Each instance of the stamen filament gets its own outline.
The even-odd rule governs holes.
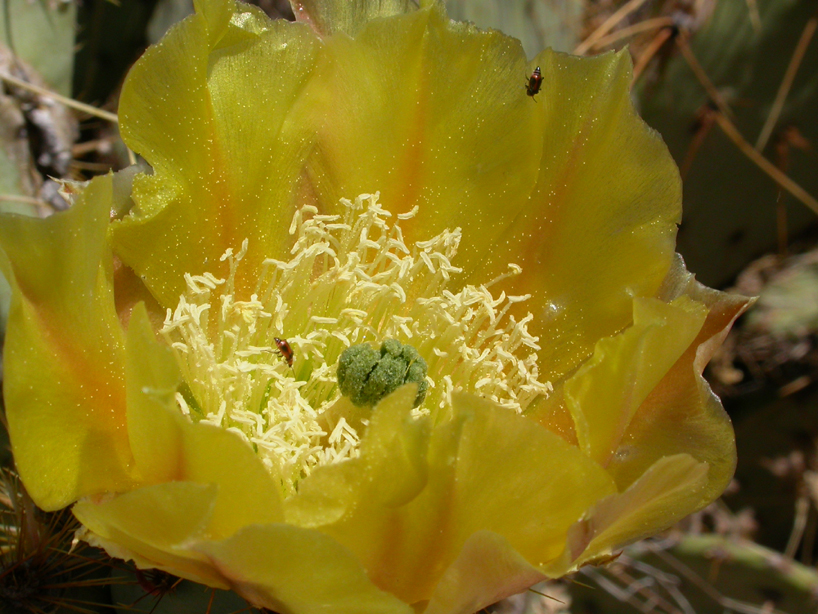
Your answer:
[[[446,230],[431,239],[406,245],[400,224],[416,216],[419,208],[394,216],[380,206],[377,194],[341,201],[341,214],[325,215],[308,205],[295,212],[289,231],[294,237],[290,260],[263,259],[249,300],[235,296],[236,277],[250,246],[246,239],[237,251],[229,248],[222,257],[230,271],[224,280],[209,273],[185,276],[187,290],[174,310],[168,310],[162,334],[174,352],[190,393],[176,395],[180,411],[191,419],[219,425],[247,440],[273,474],[280,476],[284,496],[296,491],[299,481],[319,466],[356,457],[367,420],[330,411],[341,398],[335,375],[339,356],[348,347],[366,342],[376,347],[387,338],[414,347],[428,365],[426,401],[414,412],[438,423],[450,417],[451,394],[459,389],[476,393],[520,414],[535,398],[550,393],[551,385],[538,379],[537,340],[526,331],[532,315],[516,320],[512,308],[530,296],[493,296],[488,287],[522,271],[512,263],[508,272],[481,286],[465,286],[456,293],[447,288],[462,270],[452,264],[462,235],[460,229]],[[292,370],[273,345],[273,338],[287,339],[293,361]]]

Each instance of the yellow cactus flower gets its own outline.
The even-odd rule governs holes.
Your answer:
[[[731,423],[700,374],[747,300],[703,288],[688,274],[673,248],[681,201],[679,175],[661,139],[636,116],[629,99],[630,63],[626,53],[586,59],[545,51],[529,64],[517,40],[450,20],[439,3],[316,1],[296,3],[297,23],[270,20],[255,8],[230,0],[196,0],[196,11],[134,65],[121,94],[122,138],[151,165],[92,180],[69,210],[43,220],[5,217],[0,225],[1,265],[14,290],[5,343],[4,392],[13,451],[21,477],[37,504],[50,511],[73,504],[84,539],[118,556],[215,587],[233,589],[255,604],[290,613],[469,613],[542,580],[610,556],[626,543],[654,533],[719,497],[734,472],[735,452]],[[528,78],[539,66],[542,91],[527,96]]]

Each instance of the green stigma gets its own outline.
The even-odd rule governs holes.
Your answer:
[[[417,384],[418,390],[413,407],[418,407],[424,400],[428,385],[426,380],[427,368],[426,363],[412,346],[402,344],[394,339],[388,339],[383,342],[379,352],[367,344],[354,345],[345,350],[340,356],[337,371],[338,384],[342,394],[350,398],[355,406],[372,406],[404,384],[411,383]]]

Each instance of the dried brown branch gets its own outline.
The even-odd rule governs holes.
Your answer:
[[[32,92],[44,97],[50,98],[68,107],[114,123],[118,123],[118,118],[116,114],[97,108],[61,95],[5,73],[0,73],[0,80],[6,82],[15,86]]]
[[[760,151],[764,150],[779,118],[796,75],[807,49],[818,26],[818,11],[807,23],[798,42],[780,85],[768,116],[761,130],[755,148]]]
[[[689,35],[684,32],[680,32],[675,41],[683,56],[699,82],[704,88],[711,99],[716,105],[723,115],[732,119],[734,116],[726,101],[710,79],[701,65],[693,53],[688,41]]]
[[[606,47],[621,40],[632,36],[639,33],[668,26],[672,26],[674,23],[673,19],[669,17],[657,17],[655,18],[647,19],[618,30],[596,41],[592,48],[596,50]]]
[[[629,14],[642,6],[648,0],[631,0],[614,13],[581,43],[574,49],[574,54],[578,55],[582,55],[592,48],[597,41],[606,35],[621,21]]]
[[[662,47],[673,35],[673,29],[669,27],[665,27],[657,33],[653,40],[650,42],[639,57],[634,67],[631,88],[635,84],[647,66],[656,54]]]
[[[764,172],[770,176],[778,185],[817,214],[818,214],[818,202],[815,198],[763,156],[748,142],[744,138],[732,122],[720,112],[716,116],[716,122],[728,138],[754,163]]]

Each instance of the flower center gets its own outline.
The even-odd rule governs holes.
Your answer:
[[[176,397],[181,411],[193,420],[211,423],[233,431],[249,443],[270,470],[280,475],[285,496],[297,490],[297,484],[317,466],[356,457],[367,416],[345,414],[337,379],[339,357],[350,346],[369,342],[376,349],[388,338],[414,348],[428,365],[426,397],[414,412],[438,423],[449,418],[453,391],[470,391],[520,414],[536,397],[550,393],[552,385],[538,380],[537,339],[526,331],[531,313],[518,322],[509,311],[512,305],[530,296],[493,296],[488,287],[504,278],[521,272],[520,266],[509,264],[509,273],[481,286],[467,286],[455,294],[446,287],[460,270],[451,264],[461,237],[461,229],[447,230],[433,238],[406,246],[399,223],[417,215],[417,207],[390,224],[391,213],[379,206],[377,194],[360,196],[353,202],[342,198],[343,215],[319,215],[316,207],[306,206],[295,213],[289,232],[296,237],[289,261],[266,259],[258,272],[255,290],[248,301],[235,299],[235,275],[248,249],[247,239],[237,253],[230,249],[221,257],[229,263],[229,274],[225,280],[208,273],[185,276],[186,290],[175,310],[169,310],[161,333],[173,349],[186,384]]]

